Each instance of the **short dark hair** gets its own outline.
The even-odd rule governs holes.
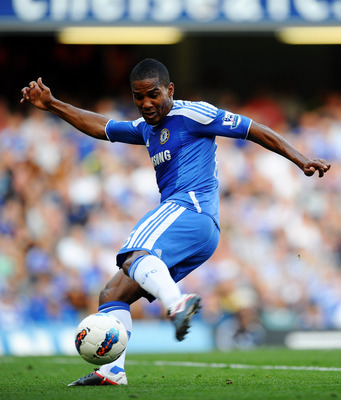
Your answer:
[[[161,83],[166,87],[169,85],[170,81],[169,73],[166,67],[160,62],[154,59],[150,58],[146,58],[137,64],[133,69],[130,74],[130,84],[135,81],[143,80],[147,79],[158,78],[160,83]]]

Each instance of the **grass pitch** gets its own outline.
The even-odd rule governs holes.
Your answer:
[[[295,351],[282,348],[260,348],[253,350],[191,354],[174,354],[128,355],[126,369],[129,386],[79,387],[67,387],[68,383],[92,371],[92,365],[88,364],[79,357],[54,356],[50,357],[15,357],[5,356],[0,358],[1,375],[0,388],[0,399],[13,400],[82,400],[107,399],[172,400],[176,399],[193,400],[205,399],[212,400],[290,400],[294,399],[305,400],[325,400],[341,399],[341,351]]]

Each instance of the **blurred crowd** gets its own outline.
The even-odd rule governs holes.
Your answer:
[[[251,142],[217,138],[221,202],[221,240],[215,255],[180,284],[183,290],[202,294],[203,310],[199,317],[215,327],[219,348],[227,348],[233,343],[243,345],[261,343],[267,330],[304,329],[341,329],[341,93],[326,93],[308,107],[294,96],[277,96],[265,90],[242,102],[233,94],[216,92],[208,99],[218,107],[248,116],[274,129],[303,153],[313,158],[324,158],[332,162],[332,169],[322,180],[315,176],[308,178],[293,164]],[[96,140],[86,136],[54,116],[28,105],[13,111],[3,99],[0,103],[0,327],[17,327],[28,322],[42,324],[51,321],[76,324],[82,317],[97,310],[99,292],[116,270],[115,255],[140,217],[158,204],[159,198],[152,166],[145,148]],[[130,99],[104,98],[94,104],[92,109],[118,120],[130,120],[138,117]],[[142,299],[132,306],[133,317],[140,319],[164,318],[165,314],[159,303]]]

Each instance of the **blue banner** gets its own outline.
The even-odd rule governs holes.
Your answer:
[[[341,0],[0,0],[0,30],[52,30],[65,25],[158,25],[169,25],[178,26],[190,29],[201,29],[204,25],[208,29],[228,29],[241,25],[245,28],[260,27],[275,27],[279,25],[298,24],[303,25],[312,24],[317,25],[340,24],[341,18]]]
[[[29,324],[26,323],[24,327],[2,327],[0,334],[0,357],[4,355],[25,356],[50,355],[60,354],[69,355],[78,355],[75,346],[75,332],[77,323],[73,326],[63,325],[56,323],[51,323],[43,325]],[[166,321],[134,321],[134,332],[129,343],[129,354],[146,353],[150,353],[205,352],[214,350],[214,339],[212,327],[199,321],[193,321],[191,331],[188,336],[188,340],[179,343],[175,338],[173,325]]]

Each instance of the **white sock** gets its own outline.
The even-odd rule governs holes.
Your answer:
[[[103,312],[112,315],[120,320],[125,327],[128,334],[128,338],[130,338],[132,330],[132,321],[129,304],[122,302],[115,301],[106,303],[99,307],[99,312]],[[116,374],[124,371],[124,367],[127,349],[126,348],[119,358],[111,363],[100,366],[100,372],[106,374]]]
[[[151,255],[147,255],[137,258],[129,268],[129,276],[139,284],[142,288],[155,297],[159,299],[165,308],[169,309],[172,304],[181,298],[181,292],[177,285],[172,278],[166,265],[162,260],[155,256]]]

